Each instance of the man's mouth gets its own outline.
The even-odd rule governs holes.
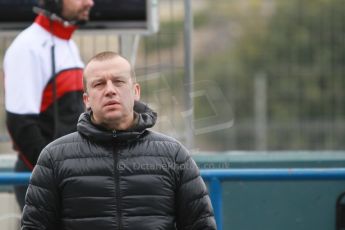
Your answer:
[[[110,101],[104,104],[106,105],[103,106],[110,106],[120,104],[118,101],[117,101],[114,100]]]

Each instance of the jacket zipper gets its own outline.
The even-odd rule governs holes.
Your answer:
[[[120,184],[119,159],[119,155],[118,157],[119,152],[117,150],[116,152],[116,147],[114,143],[113,147],[114,165],[114,174],[116,197],[115,195],[116,201],[117,220],[118,222],[119,230],[123,229],[122,224],[122,218],[121,203]],[[116,135],[116,131],[113,131],[113,136],[115,139]]]

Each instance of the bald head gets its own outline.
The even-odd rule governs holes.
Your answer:
[[[122,62],[129,67],[130,75],[132,79],[133,82],[136,82],[135,73],[130,64],[128,60],[119,54],[115,52],[109,51],[105,51],[97,54],[88,61],[84,69],[83,74],[83,88],[85,93],[87,93],[87,78],[90,71],[91,68],[92,70],[92,64],[95,62],[104,62],[109,61],[113,59],[121,59]]]

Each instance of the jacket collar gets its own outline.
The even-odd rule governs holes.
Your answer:
[[[110,141],[114,142],[127,141],[140,137],[144,133],[146,129],[154,126],[156,122],[157,117],[157,113],[152,110],[145,104],[141,102],[135,102],[134,110],[137,114],[137,122],[134,127],[129,130],[123,131],[110,131],[101,126],[91,123],[91,117],[92,111],[84,112],[79,118],[77,126],[77,131],[88,138],[95,141]]]
[[[77,26],[73,25],[69,25],[65,26],[62,22],[57,21],[53,21],[46,16],[42,14],[40,14],[36,17],[35,22],[35,23],[39,25],[49,32],[58,37],[62,39],[69,40],[71,37],[73,33],[77,28]]]

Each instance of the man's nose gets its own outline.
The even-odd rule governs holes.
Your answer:
[[[94,5],[94,0],[84,0],[86,5],[87,5],[91,7]]]
[[[116,94],[116,88],[113,83],[112,81],[108,80],[106,83],[106,87],[105,91],[106,89],[106,94],[109,95]]]

